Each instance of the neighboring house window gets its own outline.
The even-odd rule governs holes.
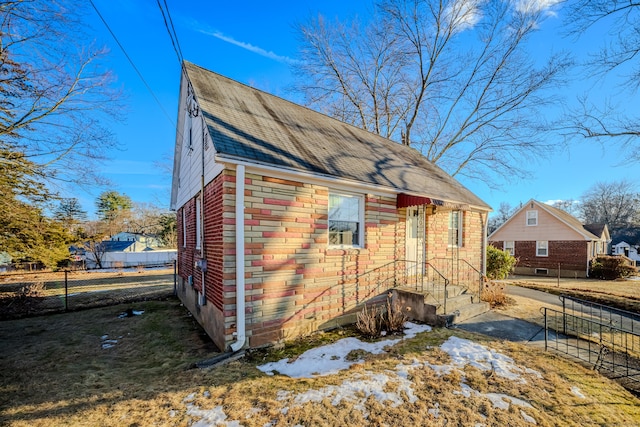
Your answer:
[[[329,198],[328,213],[329,245],[334,246],[363,246],[363,228],[364,218],[363,199],[361,196],[345,194],[330,193]]]
[[[505,241],[503,244],[503,250],[507,252],[511,255],[513,256],[515,252],[515,250],[514,241]]]
[[[538,224],[538,211],[536,210],[531,210],[526,212],[526,225],[529,226],[537,226]]]
[[[196,249],[200,249],[201,247],[202,230],[201,217],[201,200],[199,196],[197,199],[196,197]]]
[[[183,206],[182,211],[182,242],[183,248],[186,248],[187,242],[187,234],[186,215],[185,209]]]
[[[537,241],[536,244],[536,255],[540,257],[547,257],[548,255],[548,241]]]
[[[462,220],[463,216],[461,211],[452,211],[449,213],[448,236],[448,242],[449,246],[459,247],[463,246],[462,233],[463,233]]]

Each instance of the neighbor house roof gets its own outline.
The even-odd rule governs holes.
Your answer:
[[[416,150],[309,109],[237,82],[185,61],[184,67],[215,148],[218,161],[224,162],[245,161],[274,166],[291,171],[309,172],[321,176],[335,177],[390,188],[396,191],[423,196],[447,202],[466,204],[486,210],[491,208],[474,194],[445,172],[428,160]]]
[[[99,243],[101,251],[108,252],[119,252],[125,250],[137,242],[131,241],[112,241],[108,240],[106,241],[102,241]]]
[[[631,245],[636,245],[640,244],[640,227],[627,227],[623,228],[618,228],[611,231],[612,246],[624,241]]]
[[[511,216],[508,220],[499,227],[489,236],[489,241],[494,234],[495,234],[514,218],[522,211],[529,208],[532,204],[534,204],[547,212],[583,236],[587,240],[592,240],[609,239],[609,233],[606,224],[584,224],[577,218],[563,210],[547,204],[531,199],[515,212]]]

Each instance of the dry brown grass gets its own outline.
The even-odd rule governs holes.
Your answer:
[[[545,291],[556,294],[567,294],[576,297],[607,305],[611,305],[621,309],[640,313],[640,280],[609,280],[587,279],[575,279],[538,277],[532,277],[518,276],[505,282],[521,286]]]
[[[511,343],[495,341],[458,330],[438,329],[401,342],[382,355],[368,355],[364,361],[339,374],[309,379],[293,379],[282,376],[267,376],[256,370],[255,365],[285,357],[294,357],[312,346],[324,344],[351,334],[350,330],[339,330],[295,341],[278,350],[252,352],[250,357],[213,369],[187,369],[196,361],[211,357],[216,350],[178,301],[156,301],[20,320],[0,322],[0,426],[186,426],[203,418],[195,409],[210,411],[219,406],[229,421],[236,420],[245,426],[284,425],[330,426],[345,425],[449,425],[466,426],[481,423],[488,425],[530,426],[514,405],[508,410],[495,409],[485,398],[477,396],[464,397],[459,394],[461,380],[483,393],[503,393],[527,400],[534,407],[526,411],[541,426],[639,425],[640,421],[640,401],[619,386],[594,372],[550,354]],[[428,367],[409,371],[417,401],[396,406],[373,397],[360,401],[369,415],[365,417],[356,403],[344,401],[334,406],[331,397],[294,405],[294,397],[300,393],[341,385],[369,373],[382,374],[395,370],[398,364],[427,363],[436,365],[450,363],[449,356],[438,347],[453,334],[477,341],[514,359],[518,365],[538,370],[543,376],[525,375],[527,383],[522,384],[470,367],[440,377]],[[143,315],[121,319],[116,316],[130,307],[145,310]],[[113,348],[102,349],[105,335],[118,341]],[[580,398],[571,392],[571,387],[579,387],[585,398]],[[395,380],[388,383],[389,392],[397,387]],[[432,410],[438,407],[438,417]]]
[[[173,270],[147,270],[143,271],[129,270],[125,273],[89,272],[69,272],[67,279],[67,299],[65,307],[65,272],[45,272],[21,274],[15,274],[0,276],[0,320],[10,319],[61,311],[105,306],[134,301],[165,298],[173,293]],[[25,289],[32,292],[25,293]]]

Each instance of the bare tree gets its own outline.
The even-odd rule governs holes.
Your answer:
[[[517,209],[513,207],[507,202],[501,202],[497,211],[493,213],[489,219],[488,224],[488,233],[491,234],[492,233],[509,219]]]
[[[581,214],[579,207],[580,202],[576,200],[570,199],[565,200],[556,200],[549,204],[554,207],[560,209],[574,216],[580,216]]]
[[[609,183],[601,182],[597,183],[585,192],[581,199],[580,210],[583,218],[586,223],[602,223],[607,224],[610,229],[618,228],[640,223],[640,193],[637,191],[632,183],[623,180]]]
[[[598,38],[603,40],[603,44],[591,54],[585,64],[588,75],[603,78],[614,73],[621,81],[618,95],[635,95],[640,85],[640,3],[636,0],[627,1],[595,0],[575,0],[569,3],[568,20],[568,33],[578,38],[588,31],[598,31]],[[596,104],[586,96],[579,100],[578,108],[571,111],[564,129],[587,138],[599,139],[612,138],[620,139],[625,158],[640,161],[640,155],[637,149],[640,138],[640,116],[629,115],[627,111],[623,111],[610,99]]]
[[[85,243],[85,250],[87,254],[90,254],[89,260],[94,261],[98,270],[103,268],[102,262],[104,261],[104,257],[106,253],[107,246],[98,236],[94,236],[94,239],[89,241]]]
[[[526,160],[544,153],[550,146],[538,121],[538,112],[553,99],[550,89],[557,89],[564,72],[572,63],[565,54],[552,55],[540,65],[532,60],[525,50],[527,43],[547,14],[543,9],[524,6],[525,2],[436,0],[390,0],[379,3],[368,22],[327,22],[322,16],[297,26],[302,41],[301,62],[294,64],[298,78],[296,87],[304,96],[307,104],[339,119],[414,147],[453,175],[463,175],[490,183],[494,175],[522,175]]]
[[[102,125],[105,120],[115,117],[117,94],[109,88],[111,74],[100,67],[99,62],[106,51],[90,47],[83,29],[81,12],[85,6],[83,2],[72,0],[2,0],[0,4],[0,102],[0,148],[5,152],[23,154],[45,179],[95,183],[94,162],[114,145],[111,135]],[[13,166],[12,157],[2,155],[0,161]]]

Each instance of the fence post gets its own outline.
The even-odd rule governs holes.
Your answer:
[[[65,311],[68,311],[68,271],[66,270],[64,270],[64,274],[65,292]]]
[[[547,313],[547,308],[545,307],[543,307],[544,311],[544,325],[545,333],[544,331],[545,347],[545,351],[549,350],[548,349],[548,332]]]

